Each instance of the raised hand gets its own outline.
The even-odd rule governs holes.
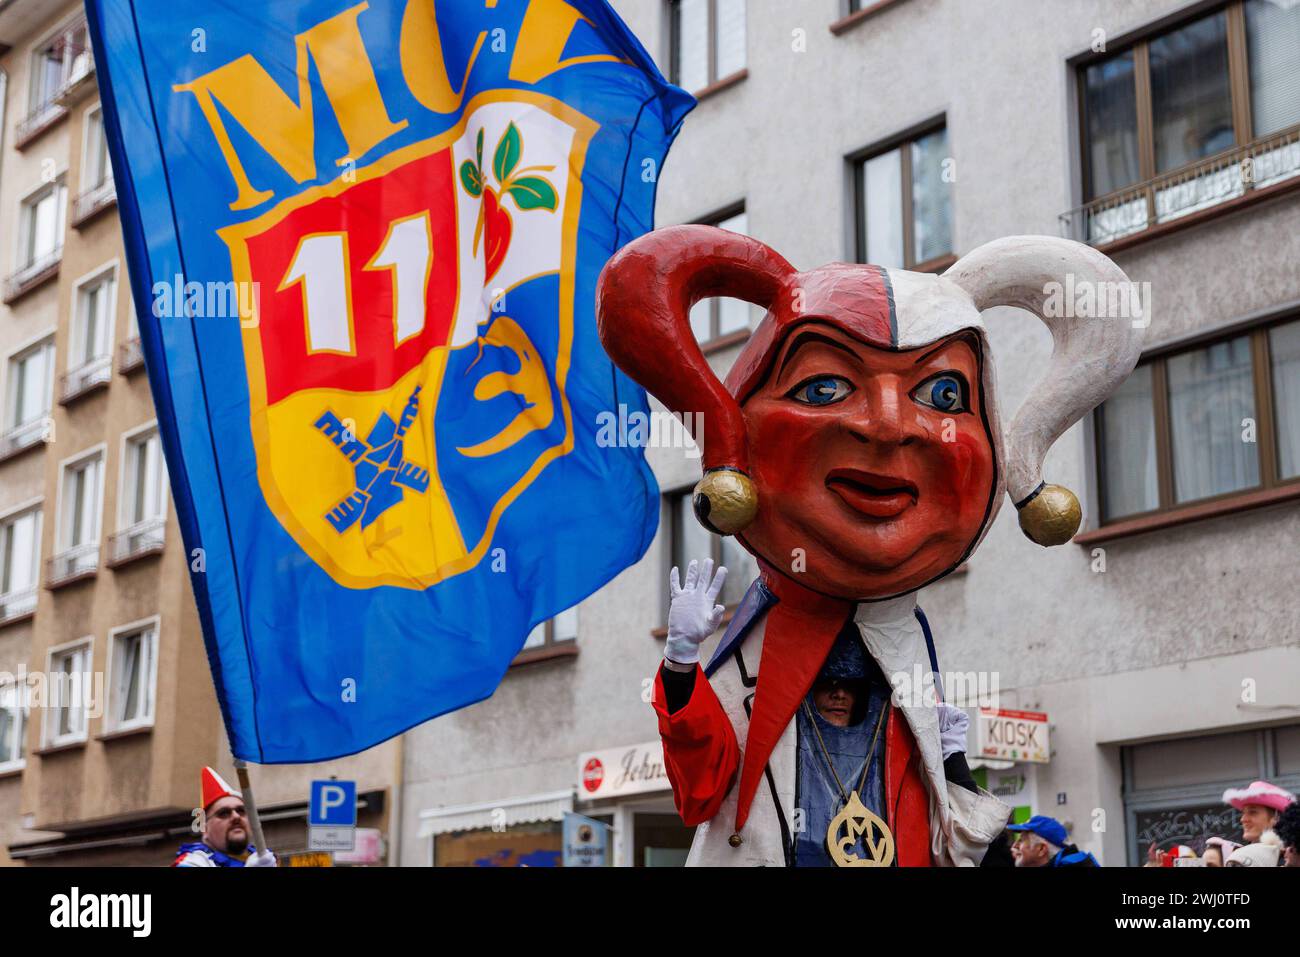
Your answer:
[[[671,597],[665,658],[674,663],[690,665],[699,661],[699,645],[717,630],[725,610],[717,601],[727,575],[726,566],[719,566],[715,574],[712,559],[705,559],[701,567],[694,559],[689,563],[684,584],[680,582],[679,569],[675,566],[670,573],[670,591]]]

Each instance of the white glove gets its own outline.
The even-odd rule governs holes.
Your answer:
[[[967,734],[970,722],[969,715],[962,709],[939,701],[937,705],[939,716],[939,726],[943,760],[955,753],[965,753],[967,749]]]
[[[278,863],[274,854],[269,850],[257,850],[247,858],[244,865],[246,867],[277,867]]]
[[[717,630],[725,610],[724,605],[715,603],[727,576],[726,566],[719,566],[715,575],[713,571],[713,559],[706,559],[701,569],[694,559],[688,564],[684,586],[679,583],[679,569],[675,566],[670,573],[670,592],[671,596],[665,657],[671,662],[689,665],[699,661],[699,645]]]

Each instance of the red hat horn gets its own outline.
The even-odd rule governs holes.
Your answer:
[[[757,495],[749,475],[745,423],[738,402],[723,386],[704,358],[690,326],[689,311],[701,299],[722,296],[741,299],[770,311],[795,269],[774,250],[752,238],[711,226],[686,225],[654,230],[623,247],[605,266],[597,287],[597,321],[600,339],[614,363],[677,414],[700,413],[707,422],[702,452],[705,475],[694,491],[696,517],[708,528],[722,534],[735,534],[749,524],[757,511]]]

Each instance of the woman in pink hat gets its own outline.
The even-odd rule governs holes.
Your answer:
[[[1225,790],[1223,801],[1241,811],[1241,821],[1244,843],[1251,844],[1259,842],[1263,834],[1274,826],[1281,812],[1296,801],[1296,796],[1285,789],[1264,781],[1255,781],[1245,788]]]

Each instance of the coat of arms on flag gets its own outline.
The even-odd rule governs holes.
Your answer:
[[[355,588],[381,584],[420,589],[474,566],[487,554],[499,516],[549,462],[572,449],[572,412],[564,389],[573,338],[573,299],[564,279],[575,271],[583,157],[597,125],[561,102],[525,91],[492,91],[467,104],[458,125],[438,136],[393,152],[351,177],[306,190],[256,217],[220,231],[231,252],[235,280],[261,290],[243,332],[259,483],[275,515],[302,548],[339,583]],[[500,456],[509,461],[458,504],[456,487],[442,478]],[[443,393],[472,397],[485,412],[469,424],[439,413]]]
[[[599,271],[614,250],[651,227],[658,171],[692,98],[669,84],[604,0],[279,0],[244,10],[193,0],[89,0],[87,5],[145,354],[186,549],[204,557],[191,574],[223,714],[236,756],[261,762],[321,760],[347,754],[491,693],[531,627],[580,601],[645,552],[658,522],[658,490],[639,447],[606,447],[596,433],[603,413],[646,409],[645,393],[610,364],[595,335],[594,294]],[[216,314],[159,311],[154,289],[238,288],[236,313]]]

